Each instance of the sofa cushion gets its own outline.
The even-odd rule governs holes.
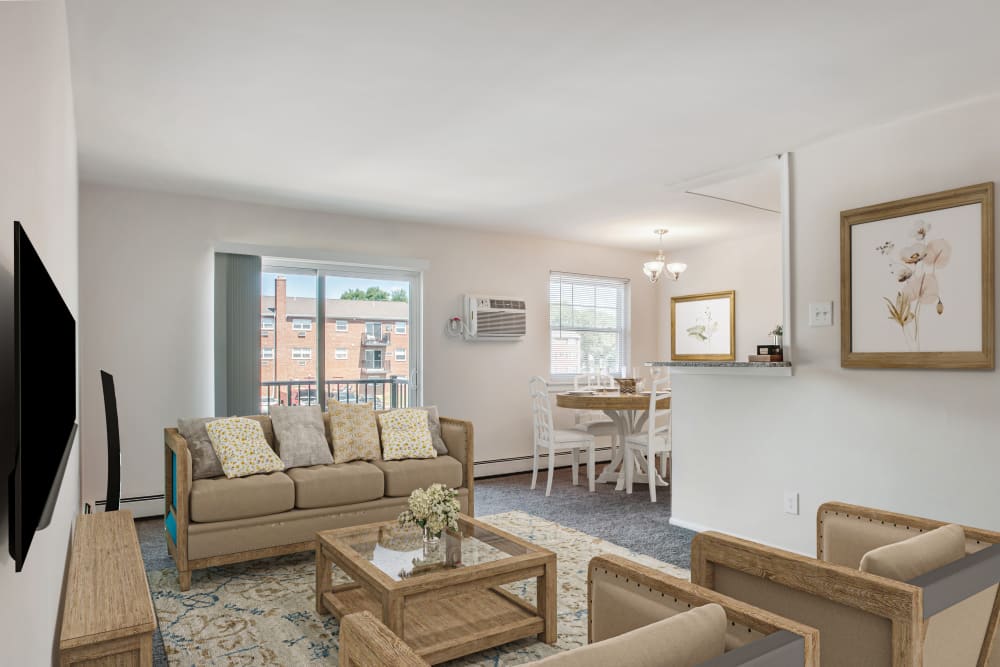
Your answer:
[[[719,604],[710,603],[599,642],[554,655],[532,664],[548,667],[603,667],[607,665],[627,665],[631,667],[694,667],[723,654],[725,650],[725,638],[728,623],[725,612]]]
[[[451,488],[458,488],[463,484],[464,472],[461,462],[450,456],[440,456],[429,459],[412,459],[397,461],[376,461],[372,463],[384,473],[385,484],[385,497],[405,497],[418,488],[426,488],[435,483],[441,483]]]
[[[434,447],[430,429],[428,411],[421,409],[410,408],[394,410],[378,414],[383,460],[427,459],[436,457],[437,453]]]
[[[380,446],[378,428],[375,414],[372,403],[352,404],[341,403],[331,399],[328,403],[329,419],[333,449],[334,463],[338,464],[359,460],[380,460]]]
[[[288,511],[295,506],[295,485],[287,475],[281,472],[236,478],[223,477],[195,480],[192,484],[190,495],[190,519],[195,522],[215,522],[261,516]]]
[[[192,476],[194,480],[219,476],[224,474],[221,463],[212,446],[211,440],[205,427],[208,422],[215,421],[218,417],[210,417],[206,418],[184,418],[177,420],[179,434],[187,441],[192,465]]]
[[[286,468],[333,464],[333,457],[326,436],[321,406],[290,406],[278,405],[271,407],[271,419],[277,445],[277,451]]]
[[[449,452],[446,444],[445,444],[441,434],[441,425],[439,411],[437,406],[421,406],[418,408],[427,411],[428,417],[428,421],[434,449],[440,455],[447,455]]]
[[[382,497],[384,490],[384,480],[382,471],[373,464],[361,461],[356,461],[342,464],[319,465],[289,469],[286,473],[295,484],[295,507],[303,509],[340,506],[374,500]]]
[[[905,540],[877,548],[867,552],[861,560],[860,569],[865,572],[905,582],[957,560],[965,557],[965,536],[963,527],[955,524],[950,524]]]
[[[205,426],[211,440],[212,446],[220,461],[225,475],[230,478],[241,477],[284,470],[285,466],[266,441],[261,425],[257,420],[235,417],[208,422]]]

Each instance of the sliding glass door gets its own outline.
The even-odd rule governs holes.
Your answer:
[[[371,403],[377,410],[421,404],[420,273],[285,261],[265,262],[262,278],[261,351],[261,413],[267,413],[273,404],[300,405],[325,404],[330,399],[353,403]]]

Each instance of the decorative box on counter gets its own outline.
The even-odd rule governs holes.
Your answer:
[[[783,361],[783,350],[781,345],[765,344],[755,346],[758,354],[748,355],[748,362],[779,362]]]

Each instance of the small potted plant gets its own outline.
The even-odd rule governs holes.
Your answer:
[[[460,509],[456,491],[438,483],[431,486],[426,489],[417,489],[411,493],[408,503],[409,507],[399,515],[398,521],[401,526],[413,525],[422,528],[425,543],[436,543],[445,530],[458,531],[458,516]]]
[[[768,333],[773,337],[773,344],[777,346],[782,346],[782,341],[783,329],[781,324],[776,324],[772,330]]]

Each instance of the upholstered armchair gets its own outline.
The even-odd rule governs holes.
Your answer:
[[[691,667],[737,667],[743,665],[758,667],[818,667],[819,637],[816,630],[617,556],[599,556],[590,561],[588,583],[588,646],[557,654],[533,664],[551,667],[617,664],[625,666],[650,664]],[[343,667],[371,667],[387,665],[402,667],[426,667],[427,663],[369,612],[359,612],[345,617],[341,623],[339,664]],[[716,648],[714,658],[700,659],[695,635],[706,635]]]
[[[1000,613],[1000,533],[966,527],[948,526],[943,522],[841,503],[826,503],[817,512],[817,559],[713,532],[697,534],[692,545],[692,581],[704,587],[812,626],[820,630],[822,667],[983,667],[1000,665],[997,630]],[[937,561],[931,556],[935,549],[928,541],[946,532],[951,540],[952,557]],[[927,572],[911,577],[901,573],[922,569]]]

